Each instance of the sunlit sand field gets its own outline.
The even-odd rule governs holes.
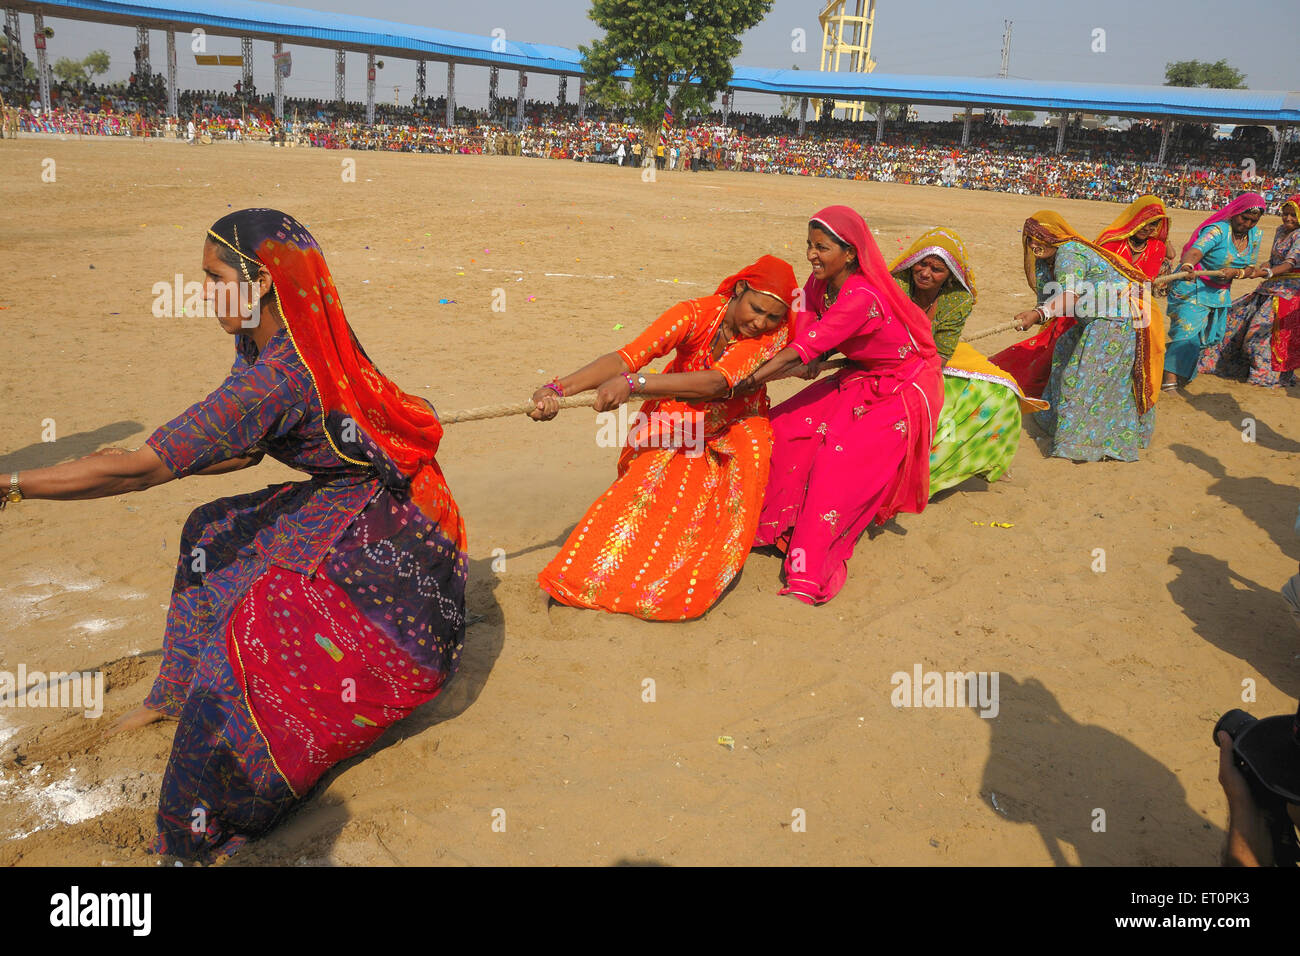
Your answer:
[[[1010,476],[990,487],[975,479],[861,540],[840,596],[817,609],[777,596],[779,558],[755,553],[732,590],[701,620],[676,626],[559,607],[549,610],[533,579],[614,473],[617,450],[600,446],[594,412],[579,408],[543,425],[521,417],[448,425],[439,458],[469,526],[471,613],[462,671],[440,698],[389,730],[372,752],[335,768],[275,832],[243,849],[231,864],[1213,864],[1227,816],[1210,733],[1218,713],[1243,705],[1258,715],[1291,711],[1300,692],[1300,642],[1278,588],[1297,568],[1295,467],[1300,431],[1291,396],[1202,376],[1184,396],[1160,400],[1154,444],[1139,463],[1076,464],[1046,457],[1028,427]],[[232,209],[268,205],[296,215],[322,244],[356,334],[384,373],[444,411],[528,398],[535,386],[624,344],[671,303],[712,292],[719,279],[766,252],[786,257],[803,278],[806,219],[821,206],[845,202],[864,214],[888,259],[930,225],[955,228],[970,246],[980,296],[968,332],[1002,323],[1030,303],[1018,238],[1024,217],[1049,204],[1090,237],[1117,214],[1118,206],[937,188],[729,173],[662,173],[651,183],[630,169],[523,158],[352,153],[264,146],[28,138],[0,143],[0,319],[8,361],[1,382],[0,473],[52,464],[110,445],[130,447],[219,385],[233,360],[233,342],[211,318],[154,315],[155,284],[198,280],[205,228]],[[182,523],[196,504],[295,476],[269,459],[255,470],[171,483],[143,494],[83,502],[26,501],[0,514],[0,669],[104,671],[104,715],[0,705],[0,864],[147,864],[158,789],[175,725],[165,722],[104,741],[101,729],[144,698],[156,671]],[[997,672],[997,716],[972,707],[894,707],[893,674]],[[1203,214],[1174,211],[1173,239],[1180,245]],[[1015,340],[1010,332],[978,343],[987,354]],[[775,385],[778,400],[803,383]]]

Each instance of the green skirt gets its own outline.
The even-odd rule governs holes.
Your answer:
[[[930,458],[930,496],[973,477],[980,477],[989,482],[996,481],[1006,473],[1018,447],[1022,421],[1018,397],[1012,389],[998,383],[944,373],[944,401]]]

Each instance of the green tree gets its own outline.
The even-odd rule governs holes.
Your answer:
[[[1008,120],[1013,123],[1029,123],[1036,119],[1036,113],[1032,111],[1021,109],[1015,109],[1010,111],[1007,115]]]
[[[788,119],[795,115],[798,108],[799,98],[797,97],[781,95],[779,98],[780,104],[780,112],[781,116]],[[800,69],[797,64],[793,64],[791,69],[796,70]]]
[[[580,46],[590,96],[604,105],[629,112],[643,128],[645,144],[652,156],[658,141],[657,133],[666,108],[680,118],[690,111],[705,111],[732,78],[732,61],[741,49],[740,35],[761,21],[772,5],[772,0],[592,0],[589,16],[605,33],[589,45]],[[634,71],[626,90],[614,72],[625,66]]]
[[[877,101],[865,101],[863,105],[863,112],[878,119],[883,105],[886,121],[891,121],[900,122],[906,119],[908,108],[907,104],[883,103]]]
[[[93,77],[107,73],[110,67],[110,57],[107,51],[99,49],[91,52],[83,59],[82,63],[88,74]]]
[[[1205,87],[1221,89],[1245,89],[1245,75],[1228,64],[1226,60],[1222,59],[1213,63],[1191,60],[1171,62],[1166,64],[1165,77],[1165,85],[1181,87]]]
[[[61,81],[66,84],[84,82],[88,79],[86,69],[83,63],[67,57],[60,57],[52,66],[53,73]]]
[[[1230,66],[1227,61],[1222,59],[1207,66],[1205,72],[1205,85],[1210,88],[1221,89],[1246,89],[1245,74]]]

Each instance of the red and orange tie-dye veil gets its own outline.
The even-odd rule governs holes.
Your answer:
[[[324,412],[325,428],[335,454],[347,463],[374,466],[382,482],[391,489],[409,488],[412,500],[428,516],[438,521],[447,536],[464,548],[464,526],[435,459],[444,430],[427,402],[400,389],[375,368],[352,332],[319,245],[305,227],[284,212],[266,208],[241,210],[221,218],[208,230],[209,237],[239,254],[246,281],[253,282],[259,264],[270,272],[282,322],[297,353],[308,368]]]

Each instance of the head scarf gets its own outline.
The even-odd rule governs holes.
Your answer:
[[[1292,208],[1297,216],[1300,217],[1300,193],[1290,197],[1283,202],[1279,212],[1280,215],[1285,215],[1288,206]]]
[[[1152,195],[1144,195],[1135,200],[1126,207],[1124,211],[1099,234],[1096,240],[1098,246],[1118,240],[1129,238],[1152,221],[1160,220],[1160,225],[1153,238],[1167,243],[1170,226],[1169,216],[1162,200]]]
[[[1167,242],[1170,229],[1170,221],[1164,203],[1156,196],[1146,195],[1134,201],[1107,227],[1097,237],[1095,244],[1132,263],[1149,278],[1155,278],[1164,263],[1168,248]],[[1129,244],[1130,239],[1139,231],[1151,224],[1157,224],[1156,232],[1146,240],[1142,249],[1135,251]]]
[[[946,264],[951,273],[948,281],[962,286],[973,298],[977,296],[973,275],[964,243],[955,232],[942,228],[932,228],[918,237],[888,269],[892,274],[897,275],[911,269],[916,264],[928,256],[937,256]]]
[[[1023,236],[1026,275],[1031,289],[1036,295],[1038,291],[1036,269],[1037,259],[1030,250],[1030,240],[1036,240],[1055,249],[1067,241],[1074,241],[1086,247],[1134,284],[1135,289],[1147,289],[1148,277],[1134,264],[1082,237],[1058,213],[1044,209],[1025,221]],[[1144,293],[1138,307],[1148,320],[1143,327],[1136,328],[1136,351],[1132,375],[1135,401],[1140,415],[1153,406],[1159,395],[1165,351],[1165,323],[1163,311],[1152,295]]]
[[[1266,207],[1266,201],[1262,195],[1253,193],[1244,193],[1203,221],[1192,233],[1188,241],[1181,250],[1183,257],[1206,228],[1215,223],[1228,220],[1237,215],[1251,209],[1258,209],[1262,212]]]
[[[814,215],[809,223],[853,247],[856,253],[858,270],[872,287],[872,291],[887,304],[896,318],[903,322],[920,357],[927,361],[937,361],[937,351],[933,338],[932,324],[927,316],[908,296],[893,279],[864,219],[850,207],[837,205],[825,208]],[[812,302],[820,302],[825,292],[826,281],[813,278],[809,286]]]
[[[254,282],[260,265],[268,270],[273,284],[280,318],[294,348],[309,371],[324,414],[325,433],[336,456],[348,463],[373,466],[385,486],[395,490],[409,488],[412,500],[432,519],[455,519],[443,532],[463,545],[465,532],[435,458],[443,429],[427,402],[402,391],[376,369],[351,331],[320,246],[303,225],[282,211],[263,209],[245,209],[222,217],[208,231],[209,240],[235,251],[240,257],[241,279]]]
[[[737,273],[723,280],[716,290],[716,294],[732,297],[737,282],[744,281],[751,290],[774,297],[791,309],[799,287],[792,267],[782,259],[769,255],[763,255],[754,263]]]

